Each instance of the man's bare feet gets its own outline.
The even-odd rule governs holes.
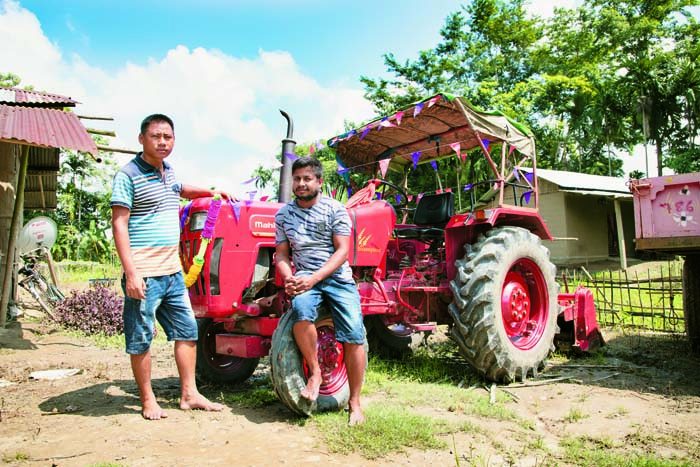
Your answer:
[[[361,409],[352,410],[352,408],[349,412],[349,416],[348,425],[351,426],[359,425],[364,424],[366,420],[364,415]]]
[[[309,379],[305,388],[300,393],[301,397],[305,398],[312,402],[316,401],[319,395],[320,388],[321,382],[321,375],[312,375]]]
[[[162,418],[167,418],[167,413],[161,409],[157,402],[155,400],[143,402],[142,413],[142,418],[149,420],[158,420]]]
[[[202,395],[197,393],[196,395],[181,398],[180,407],[183,410],[191,410],[198,409],[200,410],[218,412],[224,410],[225,406],[221,404],[211,402]]]

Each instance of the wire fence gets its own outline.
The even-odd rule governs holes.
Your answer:
[[[682,261],[669,261],[664,263],[651,263],[647,266],[641,265],[630,270],[606,271],[590,274],[583,268],[572,271],[566,270],[562,276],[562,281],[570,284],[580,284],[590,289],[593,293],[596,306],[598,325],[673,333],[685,333],[683,312]]]

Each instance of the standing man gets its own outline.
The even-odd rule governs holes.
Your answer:
[[[196,343],[198,334],[196,321],[190,305],[178,254],[179,232],[179,198],[193,198],[213,195],[217,192],[180,184],[176,181],[172,167],[164,160],[171,154],[174,144],[174,124],[170,118],[161,114],[153,114],[143,120],[138,138],[143,149],[115,175],[111,200],[113,237],[123,270],[122,285],[125,296],[123,315],[126,351],[130,356],[132,370],[139,390],[142,407],[142,415],[145,419],[157,420],[168,416],[159,405],[153,392],[151,382],[151,354],[150,349],[156,318],[161,325],[169,341],[174,340],[174,352],[181,385],[180,409],[202,409],[208,411],[221,411],[225,406],[209,401],[198,392],[195,379]],[[224,192],[222,198],[230,198]]]
[[[317,398],[322,380],[317,353],[317,333],[314,323],[317,317],[317,309],[323,299],[330,306],[337,341],[342,342],[350,389],[349,410],[349,424],[353,425],[365,422],[360,401],[360,395],[366,362],[364,347],[364,330],[359,296],[347,259],[350,244],[351,224],[347,211],[342,204],[331,198],[323,196],[320,191],[323,180],[322,164],[315,158],[308,156],[297,159],[292,166],[293,189],[296,199],[280,209],[276,216],[276,259],[277,269],[285,283],[285,291],[293,298],[290,313],[295,313],[293,330],[296,342],[309,368],[310,376],[301,396],[314,402]],[[290,258],[293,260],[297,275],[293,274]]]

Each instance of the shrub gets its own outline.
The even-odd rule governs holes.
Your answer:
[[[123,333],[123,319],[122,314],[123,298],[112,289],[104,285],[96,284],[82,291],[73,290],[69,296],[59,302],[53,310],[58,324],[67,329],[82,331],[88,335],[99,334],[101,333],[110,336]]]

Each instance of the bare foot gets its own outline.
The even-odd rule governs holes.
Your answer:
[[[354,410],[350,410],[349,415],[348,426],[352,426],[364,424],[366,420],[362,410],[358,408]]]
[[[200,410],[218,412],[224,410],[225,406],[221,404],[211,402],[200,394],[198,393],[193,396],[182,398],[180,404],[180,408],[183,410],[189,410],[198,409]]]
[[[142,413],[142,418],[149,420],[158,420],[162,418],[167,418],[167,413],[161,409],[157,402],[155,400],[151,401],[143,402]]]
[[[312,375],[309,379],[305,388],[300,393],[301,397],[305,398],[312,402],[316,401],[318,397],[321,383],[321,375]]]

